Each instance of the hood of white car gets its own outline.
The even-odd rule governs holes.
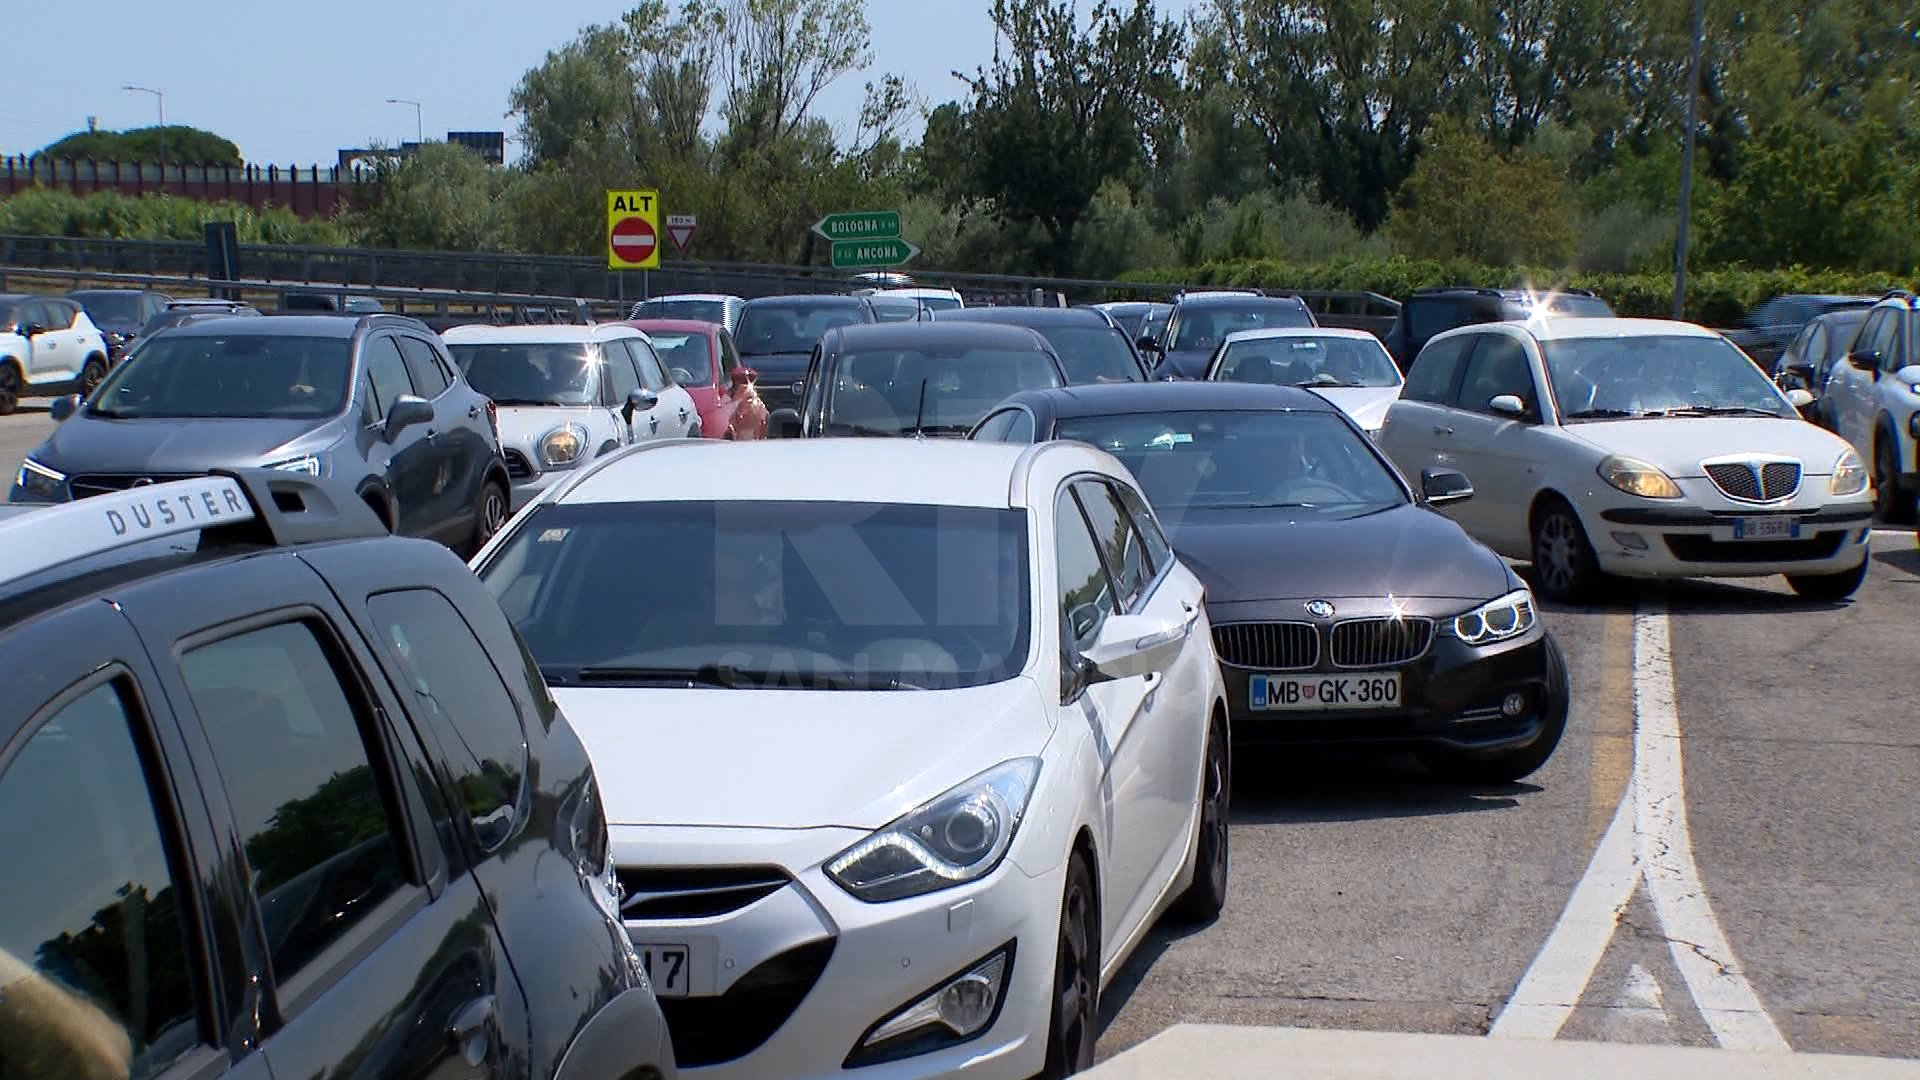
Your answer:
[[[1401,386],[1387,387],[1340,387],[1310,388],[1315,393],[1340,409],[1365,430],[1372,431],[1381,427],[1388,408],[1400,396]]]
[[[788,828],[839,827],[875,830],[955,785],[1005,760],[1039,754],[1051,734],[1044,700],[1033,682],[1021,676],[998,684],[957,690],[843,691],[721,689],[554,688],[554,697],[589,750],[610,824]]]
[[[1562,430],[1606,452],[1647,461],[1675,478],[1704,476],[1700,461],[1720,456],[1746,453],[1789,456],[1800,460],[1807,475],[1827,475],[1849,445],[1836,436],[1803,420],[1750,417],[1674,417],[1569,424]]]
[[[497,411],[501,444],[507,447],[518,447],[530,452],[537,450],[540,440],[569,420],[586,428],[595,407],[589,406],[555,406],[519,406],[499,407]]]

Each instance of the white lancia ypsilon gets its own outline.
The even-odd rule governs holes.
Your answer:
[[[1200,583],[1175,557],[1128,470],[1106,453],[1074,442],[1022,446],[935,440],[819,440],[772,443],[672,440],[622,451],[545,492],[474,558],[593,757],[604,794],[628,929],[650,970],[683,1075],[766,1078],[1068,1075],[1092,1064],[1101,991],[1163,911],[1206,919],[1220,911],[1228,881],[1229,724]]]
[[[1803,389],[1784,394],[1748,357],[1718,333],[1678,321],[1616,318],[1548,318],[1468,326],[1436,336],[1422,348],[1376,439],[1407,476],[1435,466],[1462,471],[1473,481],[1475,499],[1446,509],[1472,535],[1505,556],[1533,561],[1537,590],[1560,601],[1590,597],[1605,574],[1640,577],[1747,577],[1784,574],[1795,592],[1812,599],[1840,600],[1855,592],[1865,578],[1873,501],[1865,466],[1844,440],[1801,419],[1796,407],[1811,399]]]

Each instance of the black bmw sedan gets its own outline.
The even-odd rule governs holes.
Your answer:
[[[1185,382],[1070,387],[1013,394],[982,419],[970,439],[1023,442],[1069,439],[1089,443],[1119,457],[1139,480],[1178,557],[1206,584],[1207,611],[1229,698],[1236,741],[1248,745],[1358,744],[1412,752],[1439,775],[1470,782],[1515,781],[1544,765],[1562,738],[1569,710],[1568,676],[1561,650],[1541,622],[1530,590],[1505,562],[1433,507],[1472,497],[1467,476],[1433,468],[1412,485],[1341,410],[1310,391],[1287,387]]]

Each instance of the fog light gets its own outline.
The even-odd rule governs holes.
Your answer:
[[[1526,698],[1524,694],[1517,692],[1506,695],[1501,706],[1502,713],[1509,718],[1516,718],[1522,714],[1526,707]]]
[[[1005,947],[953,977],[871,1028],[847,1059],[844,1067],[850,1068],[896,1060],[956,1045],[985,1032],[1000,1011],[1013,957],[1013,942]]]
[[[1630,532],[1614,532],[1610,534],[1614,541],[1625,549],[1637,551],[1646,551],[1649,545],[1645,538],[1639,534]]]

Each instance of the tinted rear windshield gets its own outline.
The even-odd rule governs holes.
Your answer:
[[[809,352],[827,331],[834,328],[867,322],[864,307],[847,304],[825,304],[797,302],[790,304],[748,304],[740,319],[736,335],[737,346],[742,355]]]
[[[1230,333],[1247,330],[1281,327],[1305,327],[1314,325],[1310,312],[1301,305],[1254,300],[1243,304],[1213,302],[1186,308],[1178,312],[1177,338],[1171,346],[1175,350],[1212,349]]]

